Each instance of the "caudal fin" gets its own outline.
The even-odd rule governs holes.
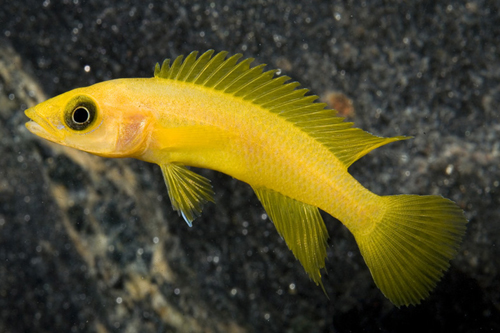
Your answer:
[[[464,235],[467,221],[461,209],[450,200],[437,196],[399,195],[382,197],[387,209],[384,217],[369,232],[354,234],[365,262],[368,266],[376,284],[385,296],[396,306],[415,304],[419,304],[422,299],[426,298],[449,267],[449,260],[453,258],[456,253]]]

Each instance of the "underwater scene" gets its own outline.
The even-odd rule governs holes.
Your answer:
[[[265,1],[184,1],[8,0],[0,3],[0,298],[0,332],[467,332],[500,331],[500,195],[500,3],[493,1]]]

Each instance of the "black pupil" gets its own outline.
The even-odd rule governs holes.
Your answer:
[[[74,110],[73,114],[73,118],[74,122],[78,124],[82,124],[88,121],[90,117],[90,113],[89,112],[86,108],[82,107],[78,107],[78,108]]]

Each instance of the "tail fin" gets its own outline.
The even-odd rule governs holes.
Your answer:
[[[456,253],[465,232],[467,221],[461,209],[450,200],[437,196],[399,195],[380,198],[386,203],[387,210],[382,220],[366,233],[355,235],[360,250],[376,284],[385,296],[396,306],[415,304],[419,304],[422,299],[426,298],[449,267],[449,261]]]

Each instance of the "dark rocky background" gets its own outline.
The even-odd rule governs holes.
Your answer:
[[[475,332],[500,330],[500,253],[499,246],[500,124],[498,115],[500,100],[500,18],[498,1],[315,1],[254,0],[237,2],[141,1],[26,0],[16,1],[0,0],[0,332],[294,332]],[[440,194],[459,203],[470,221],[464,243],[451,267],[432,295],[419,306],[397,309],[376,288],[352,237],[336,219],[324,216],[331,236],[325,284],[330,300],[309,279],[268,220],[262,218],[263,210],[248,186],[219,173],[203,170],[202,174],[213,180],[218,205],[209,205],[191,229],[172,211],[159,168],[139,161],[105,159],[50,144],[32,136],[24,127],[26,108],[72,88],[114,78],[152,76],[154,64],[166,58],[210,48],[242,53],[283,72],[332,103],[332,92],[339,92],[352,99],[354,111],[348,108],[342,111],[359,127],[380,136],[413,135],[416,139],[392,144],[372,152],[349,169],[356,178],[374,192],[382,195],[399,193]]]

